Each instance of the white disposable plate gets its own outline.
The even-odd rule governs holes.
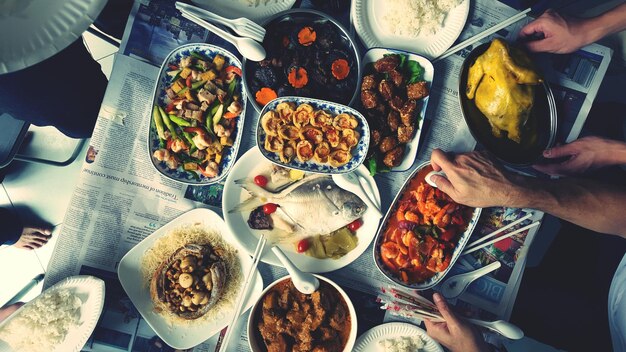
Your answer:
[[[16,71],[40,62],[59,52],[76,40],[93,22],[106,4],[106,0],[1,0],[0,5],[0,33],[4,33],[0,37],[0,74]]]
[[[239,159],[226,179],[223,194],[222,209],[226,223],[233,234],[237,243],[249,253],[253,253],[261,231],[250,229],[247,223],[249,212],[236,212],[230,213],[229,211],[249,197],[248,192],[234,182],[239,179],[252,178],[262,170],[266,170],[272,163],[266,160],[257,148],[252,148]],[[279,244],[279,246],[293,263],[301,270],[306,272],[323,273],[339,269],[353,262],[366,250],[374,237],[380,220],[372,210],[368,209],[362,218],[363,226],[357,231],[358,241],[357,247],[339,259],[319,259],[295,252],[295,246],[290,244]],[[362,164],[355,172],[364,177],[374,191],[376,199],[380,203],[380,195],[374,178],[370,176],[366,168]],[[279,260],[270,249],[271,245],[267,245],[263,253],[262,261],[271,265],[282,266]]]
[[[224,328],[231,321],[234,309],[224,309],[214,320],[195,323],[174,325],[162,315],[154,311],[154,306],[150,296],[150,290],[142,275],[141,265],[145,251],[152,247],[156,240],[164,236],[182,225],[199,223],[208,228],[215,230],[221,234],[226,243],[233,245],[233,236],[220,216],[211,210],[203,208],[196,208],[171,221],[157,230],[134,247],[123,257],[118,266],[118,276],[122,286],[137,309],[150,326],[164,342],[176,349],[189,349],[203,342]],[[243,313],[252,306],[263,290],[263,282],[259,273],[255,270],[255,280],[246,298]],[[245,251],[237,246],[243,276],[247,273],[252,264],[252,260]]]
[[[378,344],[381,340],[406,336],[419,336],[425,343],[424,351],[429,352],[443,352],[443,348],[422,329],[409,323],[395,322],[391,323],[388,323],[374,327],[364,333],[358,338],[354,347],[353,352],[373,352],[382,351]]]
[[[450,11],[446,17],[443,26],[438,32],[433,35],[429,35],[421,34],[416,37],[397,36],[386,31],[383,25],[381,16],[386,13],[386,8],[390,5],[384,0],[353,0],[351,10],[351,17],[356,31],[364,44],[367,48],[378,47],[387,47],[409,51],[418,53],[432,59],[438,57],[450,47],[458,37],[462,31],[469,13],[470,0],[465,0],[458,6]]]
[[[369,63],[374,62],[384,57],[385,54],[390,54],[395,53],[407,55],[409,60],[417,61],[424,69],[424,79],[428,84],[431,91],[434,77],[434,68],[431,62],[423,56],[401,50],[397,50],[384,48],[372,48],[366,52],[362,60],[362,63],[364,68],[362,71],[365,76],[365,66]],[[407,143],[402,162],[397,166],[391,169],[391,171],[400,172],[408,170],[413,166],[417,153],[423,128],[423,124],[430,96],[421,99],[421,108],[419,112],[420,119],[417,126],[417,130],[411,141]]]
[[[259,0],[259,5],[255,7],[253,6],[248,6],[245,0],[191,0],[194,4],[224,17],[232,19],[242,17],[248,18],[260,24],[270,17],[279,12],[290,9],[294,4],[296,0]]]
[[[59,351],[77,352],[81,350],[95,328],[103,308],[105,296],[105,284],[103,280],[92,276],[80,275],[67,278],[49,288],[44,292],[50,292],[61,289],[68,289],[78,296],[82,302],[80,309],[80,325],[76,328],[68,332],[68,334],[61,344],[54,350]],[[0,330],[14,318],[18,316],[22,310],[31,305],[42,297],[40,295],[20,308],[7,319],[0,324]],[[1,341],[0,344],[5,344]]]

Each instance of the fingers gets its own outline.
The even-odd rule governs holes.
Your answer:
[[[520,31],[518,35],[522,38],[529,37],[535,35],[535,33],[543,33],[542,26],[542,21],[538,19],[536,20],[531,22],[524,26]]]
[[[455,314],[451,311],[445,300],[443,298],[438,292],[433,295],[433,300],[442,316],[445,319],[449,326],[454,326],[458,325],[459,321]]]
[[[445,177],[440,175],[434,175],[430,177],[431,181],[435,183],[440,190],[444,193],[449,195],[450,194],[454,191],[454,187],[450,181]]]
[[[552,147],[554,148],[546,149],[543,153],[544,158],[557,158],[568,157],[576,154],[578,151],[576,144],[572,143],[568,144]]]
[[[552,39],[548,38],[544,39],[531,41],[526,42],[525,45],[528,50],[534,52],[550,52],[554,51],[553,49],[555,46]]]
[[[431,156],[431,165],[435,171],[439,171],[444,170],[445,173],[447,169],[449,169],[453,167],[452,161],[448,157],[442,150],[438,149],[433,149]]]

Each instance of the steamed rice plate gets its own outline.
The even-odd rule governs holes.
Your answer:
[[[398,36],[415,37],[419,35],[432,35],[442,28],[443,24],[448,13],[460,4],[464,0],[385,0],[387,11],[383,16],[382,21],[385,28],[388,32]]]
[[[55,347],[62,343],[70,330],[74,329],[80,325],[80,312],[81,300],[70,289],[58,289],[51,292],[44,293],[19,312],[0,330],[0,340],[7,342],[15,351],[44,352],[53,351]]]

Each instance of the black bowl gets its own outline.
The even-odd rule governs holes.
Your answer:
[[[535,89],[534,104],[527,122],[523,128],[521,143],[517,143],[505,137],[498,138],[492,134],[492,129],[487,118],[476,106],[474,100],[468,99],[465,93],[467,84],[468,70],[478,57],[486,51],[491,43],[485,43],[474,48],[466,58],[461,68],[459,80],[459,97],[462,113],[473,137],[488,151],[505,163],[514,166],[528,166],[540,160],[544,150],[552,147],[555,141],[557,129],[557,115],[555,101],[551,90],[547,83],[540,85]]]
[[[338,21],[323,13],[315,10],[298,8],[281,12],[268,19],[262,26],[267,30],[263,45],[267,53],[266,60],[278,57],[292,59],[294,55],[299,58],[298,62],[281,62],[281,67],[270,66],[277,83],[272,87],[280,96],[299,96],[331,101],[337,103],[351,106],[357,98],[359,91],[361,76],[360,54],[354,40],[349,33]],[[262,87],[267,85],[255,78],[255,74],[260,68],[260,63],[249,60],[244,60],[243,67],[244,84],[252,104],[259,113],[263,107],[255,99],[256,92]],[[332,77],[326,82],[321,82],[313,78],[314,68],[322,67],[327,74],[330,69],[330,63],[335,58],[343,58],[349,62],[350,70],[348,77],[342,80],[336,80]],[[326,33],[326,38],[333,38],[326,41],[327,45],[321,45],[319,41],[308,47],[304,47],[293,44],[297,39],[296,30],[302,26],[311,26],[320,31],[317,36],[322,36]],[[309,74],[309,83],[301,89],[296,89],[288,85],[286,79],[288,72],[291,67],[304,67]],[[281,37],[290,43],[283,47]],[[293,55],[286,55],[289,50]],[[302,62],[305,57],[307,62]],[[318,55],[318,60],[314,59]]]

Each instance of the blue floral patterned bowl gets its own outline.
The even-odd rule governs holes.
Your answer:
[[[226,177],[234,163],[237,155],[241,140],[243,130],[247,101],[247,95],[242,81],[240,87],[241,102],[243,110],[237,120],[234,142],[232,147],[225,149],[227,150],[223,155],[219,168],[217,176],[211,178],[197,173],[183,170],[181,166],[174,170],[168,168],[164,162],[160,162],[152,156],[154,152],[159,149],[159,138],[152,117],[152,109],[150,109],[150,121],[148,137],[148,149],[152,163],[159,172],[166,177],[172,180],[186,184],[193,185],[207,185],[219,182]],[[241,68],[242,64],[238,58],[230,52],[220,47],[208,44],[188,44],[179,47],[170,52],[161,66],[154,93],[152,106],[157,105],[164,107],[167,96],[166,89],[171,83],[171,77],[167,76],[168,64],[178,64],[180,60],[183,56],[188,56],[193,52],[197,52],[208,57],[213,57],[217,54],[224,56],[226,60],[226,65],[232,65]]]
[[[417,167],[406,180],[401,189],[396,196],[382,222],[374,241],[373,252],[375,263],[382,274],[395,283],[404,287],[417,290],[425,290],[433,287],[445,277],[462,253],[480,217],[481,208],[475,208],[471,218],[465,231],[460,235],[456,246],[452,254],[450,263],[446,269],[442,272],[438,272],[432,277],[421,282],[409,284],[403,281],[395,274],[389,270],[387,268],[382,261],[381,256],[381,246],[389,221],[394,215],[405,192],[408,188],[414,178],[418,177],[418,173],[427,167],[430,167],[430,162],[426,162]]]
[[[308,172],[324,174],[338,174],[352,172],[361,165],[364,161],[368,151],[370,139],[370,130],[367,122],[363,115],[356,110],[347,106],[333,102],[310,98],[290,96],[275,98],[264,106],[260,113],[257,126],[256,138],[257,146],[265,158],[274,163],[283,166]],[[301,162],[296,156],[288,164],[281,161],[278,154],[273,152],[268,151],[264,148],[265,142],[267,136],[261,125],[262,118],[269,110],[275,110],[278,105],[284,102],[293,102],[297,106],[305,103],[310,105],[316,110],[323,110],[334,116],[342,113],[346,113],[353,116],[357,119],[359,124],[355,130],[359,133],[360,137],[358,144],[351,149],[352,157],[346,164],[336,167],[326,164],[322,164],[313,160],[305,162]]]

